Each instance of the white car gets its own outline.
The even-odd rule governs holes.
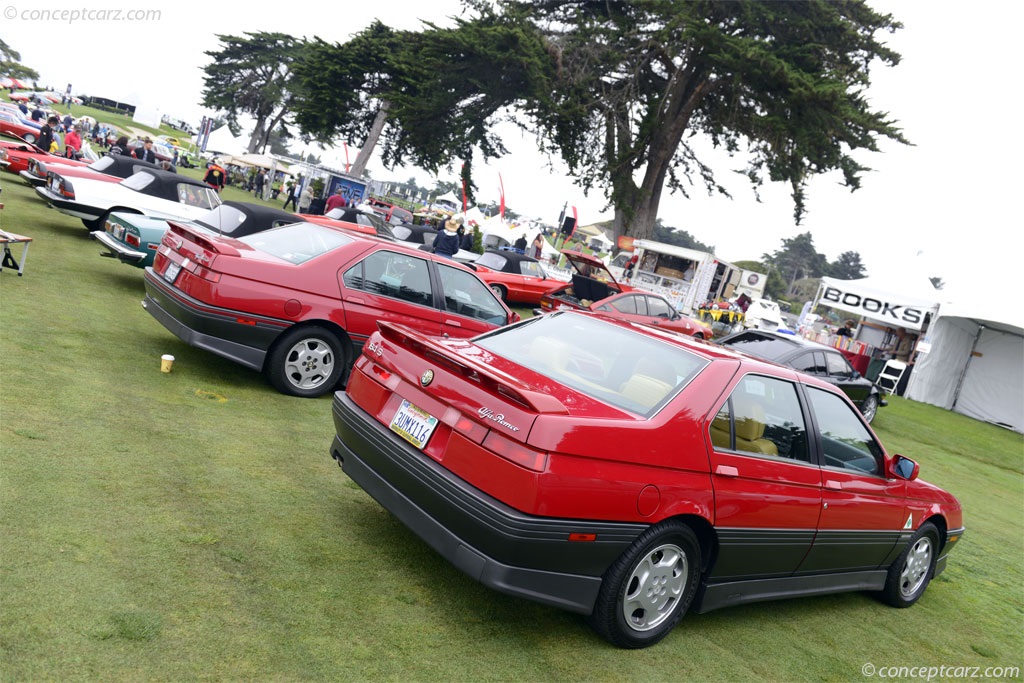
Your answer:
[[[776,302],[765,299],[753,299],[745,312],[743,326],[747,328],[755,328],[765,330],[785,330],[786,326],[781,314],[781,310]]]
[[[36,188],[36,193],[53,207],[69,215],[80,218],[90,231],[103,230],[106,219],[113,211],[135,213],[159,218],[192,220],[198,218],[222,203],[219,194],[203,182],[160,169],[140,169],[133,175],[117,183],[81,178],[65,178],[58,172],[48,171],[46,183]]]

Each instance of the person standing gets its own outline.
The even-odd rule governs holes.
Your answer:
[[[437,254],[453,259],[460,246],[460,239],[457,231],[463,222],[463,218],[459,217],[455,217],[445,223],[444,230],[438,233],[434,240],[432,251]]]
[[[298,202],[298,213],[308,213],[313,199],[313,193],[308,183],[302,190]]]
[[[54,128],[59,125],[59,119],[55,116],[50,116],[42,126],[37,140],[36,145],[45,152],[49,152],[54,142]]]
[[[118,137],[114,144],[109,147],[108,154],[113,155],[124,155],[128,154],[128,137],[123,135]]]
[[[343,195],[343,188],[339,186],[336,190],[335,193],[328,198],[325,205],[325,213],[328,213],[334,209],[339,207],[344,208],[346,205],[346,201]]]
[[[76,126],[72,125],[70,129],[65,136],[64,142],[65,146],[65,156],[69,158],[76,158],[79,156],[82,144],[82,140],[79,134]]]
[[[208,164],[206,173],[202,181],[220,193],[225,186],[226,178],[226,170],[214,163]]]
[[[289,203],[291,203],[293,209],[298,209],[298,200],[301,194],[302,180],[300,175],[292,184],[289,191],[283,206],[283,210],[287,210]]]
[[[532,243],[532,252],[530,255],[539,260],[542,258],[544,241],[542,234],[538,233],[534,239]]]
[[[525,254],[525,250],[527,245],[527,241],[525,237],[525,234],[521,234],[514,242],[513,246],[516,251],[521,254]]]
[[[134,156],[139,159],[152,163],[156,163],[156,158],[155,153],[152,148],[153,146],[153,142],[149,137],[145,137],[143,142],[143,146],[137,147],[134,151]]]
[[[262,198],[264,186],[266,178],[263,170],[259,169],[254,180],[254,194],[258,197]]]

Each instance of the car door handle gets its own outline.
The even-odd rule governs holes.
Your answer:
[[[723,476],[738,477],[738,470],[736,467],[723,465],[717,465],[714,473]]]
[[[457,327],[462,327],[461,323],[457,321],[453,320],[446,320],[445,323],[452,326]]]
[[[361,297],[355,296],[346,297],[346,300],[352,303],[361,304],[365,304],[365,300]]]
[[[840,481],[832,480],[825,480],[825,488],[835,490],[842,490],[842,485]]]

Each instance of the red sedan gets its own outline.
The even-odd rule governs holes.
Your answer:
[[[659,294],[635,290],[635,291],[616,294],[590,305],[589,310],[617,319],[650,325],[679,334],[704,340],[712,338],[713,332],[709,325],[678,313],[669,301]]]
[[[306,397],[320,396],[343,384],[354,359],[380,321],[402,322],[428,334],[467,338],[519,320],[472,271],[450,260],[374,238],[367,238],[334,228],[307,222],[295,223],[235,239],[220,237],[171,222],[156,255],[153,267],[145,269],[146,310],[182,341],[266,374],[273,386],[283,393]]]
[[[583,312],[562,310],[466,340],[430,338],[402,325],[383,323],[365,346],[344,392],[335,393],[332,408],[336,432],[330,451],[347,475],[441,555],[479,582],[502,592],[580,613],[600,635],[621,648],[643,648],[664,638],[688,611],[701,612],[765,600],[851,591],[872,591],[893,607],[908,607],[919,600],[964,532],[962,508],[954,496],[919,479],[917,462],[887,451],[846,395],[825,381],[728,350]],[[384,549],[400,562],[399,548]]]

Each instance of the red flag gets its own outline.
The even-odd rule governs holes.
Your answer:
[[[505,209],[505,196],[502,177],[499,172],[499,188],[500,201],[499,214],[502,219],[504,217]]]
[[[343,141],[343,145],[345,153],[346,161],[346,173],[349,172],[350,166],[349,160],[349,156],[347,144]]]
[[[573,236],[578,226],[578,220],[577,207],[573,206],[572,208],[574,224],[573,223],[573,228],[569,236],[569,238]]]

